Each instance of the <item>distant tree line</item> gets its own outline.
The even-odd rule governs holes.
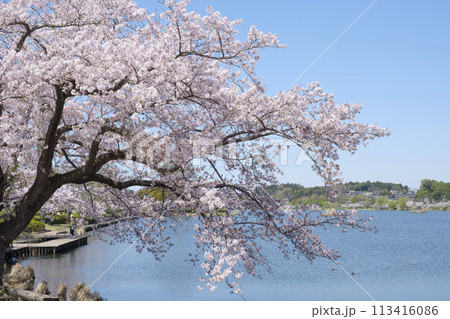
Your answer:
[[[326,188],[322,186],[310,187],[305,187],[299,184],[293,183],[285,183],[287,184],[271,185],[267,186],[267,191],[276,199],[289,202],[295,204],[318,204],[322,206],[326,205],[328,202]],[[400,184],[379,182],[380,181],[373,182],[368,181],[364,182],[348,182],[344,184],[344,190],[347,191],[371,192],[378,191],[383,195],[387,195],[391,194],[391,191],[399,191],[404,193],[408,193],[408,186]],[[358,196],[354,196],[351,202],[358,202],[359,200]],[[364,200],[363,196],[360,200]]]
[[[416,200],[420,200],[429,199],[430,201],[437,202],[450,201],[450,183],[446,183],[441,181],[432,180],[428,179],[423,179],[421,183],[420,187],[415,197]]]
[[[300,198],[307,197],[314,195],[321,196],[321,195],[326,196],[327,193],[325,187],[320,186],[312,187],[307,188],[299,184],[291,183],[287,183],[285,184],[273,185],[269,185],[267,188],[268,193],[275,197],[277,199],[282,200],[286,199],[290,201]]]
[[[350,190],[366,192],[372,192],[376,191],[385,192],[397,191],[407,193],[409,189],[408,186],[397,183],[387,183],[378,181],[374,182],[367,181],[365,182],[349,182],[345,184],[345,188],[348,192]]]

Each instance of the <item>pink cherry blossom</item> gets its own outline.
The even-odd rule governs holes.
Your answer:
[[[366,230],[372,229],[354,212],[340,211],[325,217],[317,208],[305,207],[295,210],[282,208],[263,191],[266,184],[276,183],[279,172],[272,155],[277,151],[269,142],[272,137],[282,138],[294,143],[304,150],[313,162],[313,169],[322,177],[332,196],[340,185],[339,152],[354,152],[369,141],[390,134],[386,129],[355,121],[362,105],[340,104],[316,82],[271,96],[267,94],[265,82],[254,71],[261,49],[283,47],[277,36],[251,27],[245,40],[238,40],[236,26],[240,20],[231,21],[209,7],[205,16],[187,10],[187,1],[166,1],[162,14],[149,14],[130,0],[12,0],[0,3],[0,209],[4,222],[0,222],[0,254],[22,232],[37,212],[44,214],[60,211],[76,211],[101,221],[106,213],[119,215],[123,220],[110,229],[117,241],[132,242],[138,237],[137,251],[148,250],[159,260],[173,244],[166,230],[176,229],[188,219],[194,220],[197,250],[190,261],[201,262],[208,288],[215,289],[210,282],[225,281],[233,274],[238,279],[244,271],[254,276],[258,266],[268,266],[260,248],[262,242],[270,242],[278,247],[282,256],[294,255],[312,260],[317,257],[336,258],[338,253],[322,245],[313,229],[329,225]],[[140,189],[154,190],[159,196],[144,195]],[[0,264],[0,282],[3,268]]]

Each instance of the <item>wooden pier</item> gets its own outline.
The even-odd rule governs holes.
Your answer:
[[[82,246],[87,245],[88,240],[88,236],[81,236],[73,238],[69,237],[64,237],[52,239],[44,242],[34,243],[29,243],[15,244],[13,249],[16,255],[20,258],[25,257],[47,255],[54,255],[65,252],[72,249]]]

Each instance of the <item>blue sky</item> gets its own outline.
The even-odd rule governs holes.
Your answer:
[[[389,127],[392,136],[374,141],[353,155],[343,153],[339,162],[345,181],[377,180],[402,183],[414,188],[418,187],[421,179],[430,178],[450,182],[450,18],[450,1],[440,0],[427,1],[411,0],[379,0],[302,78],[297,84],[304,85],[312,81],[319,81],[325,90],[334,93],[337,103],[360,102],[364,105],[358,121]],[[260,30],[279,34],[281,42],[287,45],[286,50],[265,50],[257,70],[266,79],[269,95],[285,90],[358,16],[372,4],[374,0],[269,1],[243,0],[191,0],[190,8],[203,14],[208,4],[230,18],[244,20],[239,29],[243,37],[251,25],[256,25]],[[299,167],[294,165],[296,153],[292,151],[288,166],[282,167],[286,174],[281,178],[281,182],[296,182],[306,186],[321,185],[322,181],[312,171],[308,162]],[[157,5],[155,1],[137,1],[152,12]]]

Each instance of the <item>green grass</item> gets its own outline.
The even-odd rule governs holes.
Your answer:
[[[45,226],[46,230],[58,232],[61,231],[68,231],[69,225],[67,224],[62,224],[50,225],[46,224]]]

